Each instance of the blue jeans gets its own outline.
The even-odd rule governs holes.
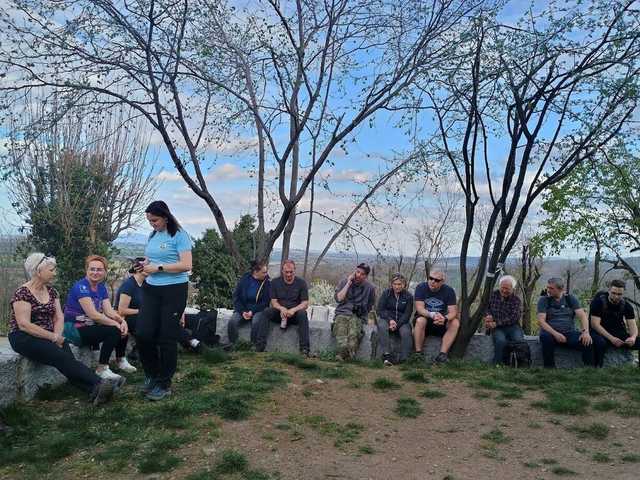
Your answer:
[[[572,349],[581,351],[584,365],[594,366],[594,358],[593,345],[586,346],[581,343],[579,339],[581,332],[575,331],[568,333],[563,333],[567,340],[567,342],[563,344],[558,344],[552,335],[546,331],[542,330],[540,333],[540,340],[542,351],[544,368],[555,368],[555,349],[556,345],[560,345]]]
[[[524,334],[522,328],[517,324],[512,325],[502,326],[494,328],[491,334],[494,346],[494,357],[493,362],[495,365],[503,363],[503,354],[506,344],[510,341],[524,341]]]

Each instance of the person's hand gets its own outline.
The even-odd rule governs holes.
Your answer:
[[[246,321],[251,320],[253,313],[254,312],[248,311],[246,312],[242,312],[242,316]]]
[[[444,325],[445,323],[445,317],[439,312],[435,312],[433,320],[433,323],[436,325]]]
[[[351,273],[348,277],[348,281],[349,283],[353,283],[353,282],[355,278],[356,273],[355,271]]]
[[[294,317],[296,312],[295,312],[293,308],[286,310],[286,314],[287,318],[291,318]]]
[[[280,311],[280,316],[282,320],[287,320],[288,318],[287,313],[287,309],[283,308]]]
[[[185,313],[183,312],[179,321],[179,324],[181,328],[185,328],[186,321],[185,320]]]
[[[61,334],[55,333],[52,341],[59,347],[61,348],[63,346],[65,339]]]
[[[123,320],[119,325],[120,333],[122,337],[123,337],[127,336],[128,332],[128,326],[127,322]]]
[[[494,329],[496,327],[496,323],[493,319],[492,315],[489,314],[485,316],[485,328],[488,330]]]
[[[124,322],[125,321],[124,317],[119,314],[120,313],[114,312],[113,316],[111,318],[116,321],[120,323]]]
[[[394,320],[390,320],[389,324],[389,328],[391,331],[395,331],[397,328],[397,322]]]
[[[567,341],[566,337],[562,334],[558,333],[554,333],[553,336],[557,343],[566,343]]]
[[[583,331],[585,332],[582,332],[579,338],[580,342],[585,346],[588,346],[592,344],[592,338],[589,333],[588,331]]]

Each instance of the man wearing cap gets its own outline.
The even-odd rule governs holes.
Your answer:
[[[355,271],[339,283],[335,290],[335,298],[338,304],[335,311],[335,317],[333,327],[333,332],[336,338],[338,360],[347,360],[355,357],[363,334],[363,324],[367,322],[368,316],[375,303],[375,287],[367,279],[371,269],[368,265],[361,263],[356,267]]]

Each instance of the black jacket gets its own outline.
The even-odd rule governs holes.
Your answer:
[[[409,322],[413,309],[413,297],[407,290],[403,290],[397,299],[392,288],[388,288],[381,295],[378,302],[377,311],[378,317],[388,320],[395,320],[399,327]]]

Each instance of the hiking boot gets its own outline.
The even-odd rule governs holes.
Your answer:
[[[117,369],[126,373],[133,373],[137,371],[137,368],[130,364],[127,359],[128,358],[124,357],[117,361],[115,365]]]
[[[143,395],[145,395],[149,393],[156,385],[156,381],[154,378],[145,376],[145,377],[142,384],[139,388],[139,392]]]
[[[107,380],[103,380],[94,386],[88,400],[96,406],[103,404],[107,402],[112,398],[114,391],[114,387],[112,382]]]
[[[393,366],[393,363],[391,359],[391,355],[389,354],[383,354],[383,365],[386,366]]]
[[[145,396],[148,400],[155,401],[159,401],[164,399],[171,395],[171,389],[163,387],[162,385],[156,384]]]
[[[434,363],[437,364],[444,364],[448,362],[448,354],[444,352],[440,352],[434,359]]]

